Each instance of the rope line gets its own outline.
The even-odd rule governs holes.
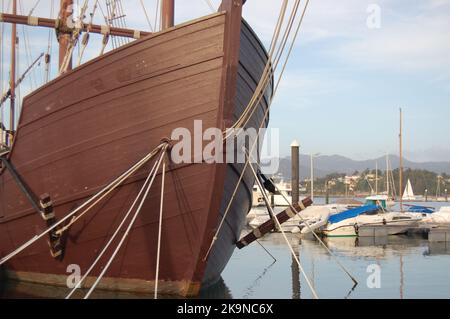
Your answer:
[[[213,5],[211,1],[212,0],[204,0],[206,4],[210,9],[212,13],[216,12],[216,10]]]
[[[310,289],[315,299],[319,299],[319,298],[315,290],[308,277],[301,264],[297,255],[295,254],[294,250],[285,233],[281,226],[280,222],[279,222],[277,217],[273,218],[273,219],[276,225],[281,232],[291,253],[295,260]],[[252,165],[250,165],[250,168],[255,178],[258,182],[258,185],[266,203],[267,208],[271,211],[272,215],[275,216],[275,214],[269,202],[266,191],[259,181],[257,174]]]
[[[153,33],[154,29],[152,25],[149,17],[147,11],[143,2],[143,0],[140,0],[140,3],[142,8],[144,12],[144,14],[145,16],[150,29]]]
[[[248,123],[257,109],[264,95],[264,91],[269,83],[271,73],[274,73],[278,68],[279,63],[282,57],[292,29],[296,17],[300,6],[300,0],[296,0],[294,7],[289,18],[288,24],[282,38],[280,46],[279,46],[275,55],[275,62],[272,70],[268,69],[272,72],[264,74],[265,78],[261,84],[264,89],[256,90],[254,96],[253,95],[254,100],[250,102],[250,107],[247,107],[243,113],[233,126],[233,128],[240,127],[245,127]],[[300,20],[299,25],[301,25],[303,18],[308,2],[306,3],[305,9]],[[284,69],[278,78],[281,79],[284,72]]]
[[[272,184],[283,198],[285,201],[289,206],[296,214],[305,225],[308,229],[318,241],[325,249],[330,255],[342,270],[348,275],[355,285],[355,286],[359,283],[341,263],[336,256],[327,246],[323,241],[317,234],[310,226],[308,222],[302,217],[300,213],[292,204],[287,198],[273,182]],[[257,164],[258,167],[261,171],[261,167]],[[247,155],[251,158],[251,154]],[[253,167],[251,167],[252,169],[253,171]],[[259,181],[258,178],[257,181]]]
[[[93,263],[83,276],[78,282],[77,284],[66,297],[65,299],[69,299],[76,290],[76,289],[80,288],[82,283],[87,277],[104,254],[118,234],[125,222],[128,218],[143,192],[154,173],[156,168],[157,162],[155,162],[142,187],[135,199],[130,208],[127,212],[119,225],[116,229],[114,233],[103,249],[94,261]]]
[[[229,138],[233,133],[233,129],[239,127],[244,127],[241,125],[244,119],[252,108],[256,108],[257,104],[255,104],[258,98],[258,96],[262,95],[265,90],[266,89],[270,79],[270,77],[273,73],[271,63],[278,41],[279,36],[283,23],[286,13],[287,6],[288,4],[288,0],[284,0],[282,5],[278,19],[276,24],[272,38],[268,56],[268,60],[262,73],[261,78],[259,82],[251,99],[238,119],[229,130],[224,132],[225,136],[224,139]]]
[[[96,11],[98,7],[98,0],[95,1],[92,11],[90,15],[90,21],[87,28],[86,33],[84,33],[82,41],[82,45],[78,60],[78,66],[81,64],[82,58],[84,54],[86,48],[89,41],[90,35],[90,31],[92,27],[95,14]]]
[[[41,238],[64,223],[66,221],[98,198],[100,197],[104,198],[101,195],[108,191],[108,193],[110,192],[140,168],[154,156],[165,143],[162,143],[138,162],[125,172],[113,181],[106,186],[101,190],[80,206],[69,213],[63,218],[52,226],[38,235],[36,235],[23,244],[12,252],[1,259],[0,260],[0,266],[6,262],[18,254]],[[100,201],[96,201],[97,204]],[[90,209],[93,205],[88,208]]]
[[[204,262],[210,253],[214,244],[217,241],[218,235],[224,223],[228,213],[231,207],[232,202],[234,199],[237,192],[239,186],[247,169],[250,160],[247,159],[244,166],[237,183],[220,222],[218,227],[212,239],[209,247],[203,259]],[[290,47],[286,57],[279,77],[276,84],[274,91],[274,96],[278,89],[284,72],[288,62],[293,49],[294,45],[299,33],[301,25],[309,3],[309,0],[307,0],[306,4],[299,22]],[[260,124],[259,129],[261,129],[268,116],[270,107],[273,100],[272,98],[265,112]],[[250,153],[252,153],[257,145],[258,139],[256,139],[251,146]]]
[[[145,201],[147,198],[152,185],[156,177],[156,173],[159,169],[161,163],[165,154],[166,148],[167,150],[167,145],[165,145],[162,152],[157,164],[156,170],[152,177],[152,178],[148,185],[136,211],[125,232],[115,250],[100,274],[83,299],[88,299],[97,286],[104,275],[109,268],[112,262],[116,256],[125,241],[141,210]]]
[[[162,174],[161,186],[160,205],[159,223],[158,236],[158,241],[157,252],[156,265],[155,284],[154,295],[154,299],[158,299],[158,283],[159,277],[160,257],[161,243],[162,227],[163,209],[164,197],[165,175],[166,163],[164,159],[163,163]]]

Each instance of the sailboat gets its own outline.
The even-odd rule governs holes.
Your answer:
[[[329,237],[350,236],[359,236],[359,227],[370,226],[378,226],[385,227],[388,235],[392,235],[401,234],[416,226],[423,219],[426,214],[415,212],[403,212],[403,200],[414,200],[414,196],[411,185],[409,178],[408,183],[405,190],[405,194],[400,199],[400,212],[390,211],[388,202],[390,199],[388,195],[380,195],[367,198],[366,204],[360,208],[349,210],[333,216],[328,219],[328,223],[323,228],[324,235]],[[402,156],[402,111],[400,108],[400,132],[399,136],[400,148],[400,157],[399,180],[400,190],[402,186],[403,161]],[[389,194],[389,184],[387,184],[387,194]],[[387,171],[389,162],[387,158]],[[387,173],[387,180],[390,180]]]
[[[265,128],[268,124],[268,110],[273,94],[273,64],[261,41],[241,14],[245,0],[223,0],[217,12],[179,25],[174,24],[174,0],[162,0],[162,30],[154,33],[108,25],[102,26],[84,23],[77,29],[66,24],[67,11],[72,6],[72,0],[61,0],[60,17],[56,19],[18,15],[14,0],[13,13],[1,13],[0,20],[4,23],[29,25],[35,27],[56,28],[60,49],[59,65],[61,74],[24,98],[17,126],[12,106],[10,127],[1,152],[0,189],[0,256],[8,277],[22,281],[65,286],[68,266],[77,264],[83,272],[88,269],[111,235],[124,213],[143,186],[151,166],[150,161],[118,187],[85,217],[74,215],[68,221],[40,241],[28,241],[53,225],[57,225],[95,196],[116,177],[126,171],[162,143],[172,147],[169,137],[175,128],[183,127],[194,135],[194,120],[203,120],[203,126],[225,129],[246,115],[242,128]],[[142,213],[130,230],[125,247],[118,251],[116,258],[98,285],[99,289],[191,296],[198,295],[200,290],[217,282],[233,252],[252,202],[252,186],[255,180],[243,164],[198,162],[189,164],[169,162],[165,169],[165,183],[161,170],[155,174],[154,183],[156,190],[164,185],[164,199],[158,191],[152,192],[142,204]],[[127,37],[135,40],[71,69],[71,42],[77,33],[102,34],[106,42],[109,37]],[[103,265],[97,264],[82,286],[88,288],[100,277]],[[250,110],[246,108],[257,97]]]
[[[404,192],[402,196],[402,200],[405,201],[415,201],[416,199],[415,195],[414,194],[410,180],[411,179],[408,179],[407,184],[405,188]]]

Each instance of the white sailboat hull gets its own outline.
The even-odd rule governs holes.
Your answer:
[[[344,220],[333,224],[327,224],[323,231],[324,235],[329,237],[350,236],[358,236],[358,228],[366,226],[382,226],[386,227],[387,233],[389,235],[395,235],[405,233],[409,229],[417,225],[422,219],[421,214],[391,212],[387,213],[372,215],[362,215]]]

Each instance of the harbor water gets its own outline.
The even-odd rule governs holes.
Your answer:
[[[255,298],[270,299],[312,299],[313,295],[304,275],[308,277],[319,298],[353,299],[366,298],[450,298],[450,243],[431,243],[426,237],[419,234],[412,236],[402,235],[374,238],[357,238],[353,237],[333,238],[325,238],[324,242],[339,261],[359,281],[356,286],[319,242],[315,240],[300,239],[299,235],[286,233],[287,238],[300,260],[304,273],[298,267],[281,233],[271,233],[259,240],[261,246],[256,242],[240,250],[236,249],[222,275],[222,280],[214,286],[202,291],[199,298],[251,299]],[[8,282],[1,285],[0,298],[27,298],[31,297],[64,298],[69,289],[22,283]],[[152,298],[153,296],[96,291],[92,298]],[[448,203],[427,202],[418,204],[437,207],[450,205]],[[246,228],[242,233],[244,235],[252,229]],[[317,198],[315,202],[320,204],[323,199]]]
[[[450,242],[432,243],[423,235],[402,235],[374,238],[370,237],[360,238],[353,237],[325,238],[324,242],[336,257],[357,280],[359,284],[354,287],[352,281],[340,268],[337,263],[318,241],[301,239],[298,235],[286,234],[300,261],[306,275],[320,298],[434,298],[450,298]],[[282,234],[273,232],[259,241],[276,259],[275,263],[271,257],[261,246],[256,243],[235,252],[223,274],[224,282],[233,298],[313,298],[312,292],[293,257]],[[450,206],[450,203],[438,202],[407,203],[433,207]],[[323,199],[317,198],[315,202],[321,203]],[[378,283],[374,276],[378,276]]]

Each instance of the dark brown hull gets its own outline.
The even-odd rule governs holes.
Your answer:
[[[193,130],[193,120],[202,120],[204,128],[213,127],[223,128],[237,118],[253,94],[267,59],[263,48],[250,28],[244,23],[241,31],[240,60],[237,79],[231,80],[226,44],[228,19],[226,13],[219,13],[143,39],[109,53],[72,71],[33,93],[24,100],[17,136],[9,159],[35,194],[50,193],[58,221],[159,144],[162,138],[170,136],[173,129],[183,127]],[[248,171],[240,186],[224,227],[208,259],[203,259],[243,166],[231,164],[169,164],[165,187],[159,289],[162,294],[196,295],[200,288],[216,281],[229,259],[251,203],[251,190],[254,180]],[[41,240],[7,263],[7,272],[17,279],[61,285],[66,285],[67,265],[78,264],[82,271],[87,270],[112,234],[137,194],[149,169],[149,164],[69,229],[63,261],[52,259],[46,240]],[[159,205],[159,191],[152,191],[124,246],[98,288],[144,292],[153,292],[155,275]],[[46,229],[45,222],[32,208],[7,171],[2,171],[0,178],[0,255],[6,255],[34,235]],[[271,87],[248,126],[259,127],[271,95]],[[236,106],[227,104],[224,97],[225,87],[236,85]],[[160,189],[159,175],[152,190]],[[93,270],[94,277],[101,271],[100,266]]]

